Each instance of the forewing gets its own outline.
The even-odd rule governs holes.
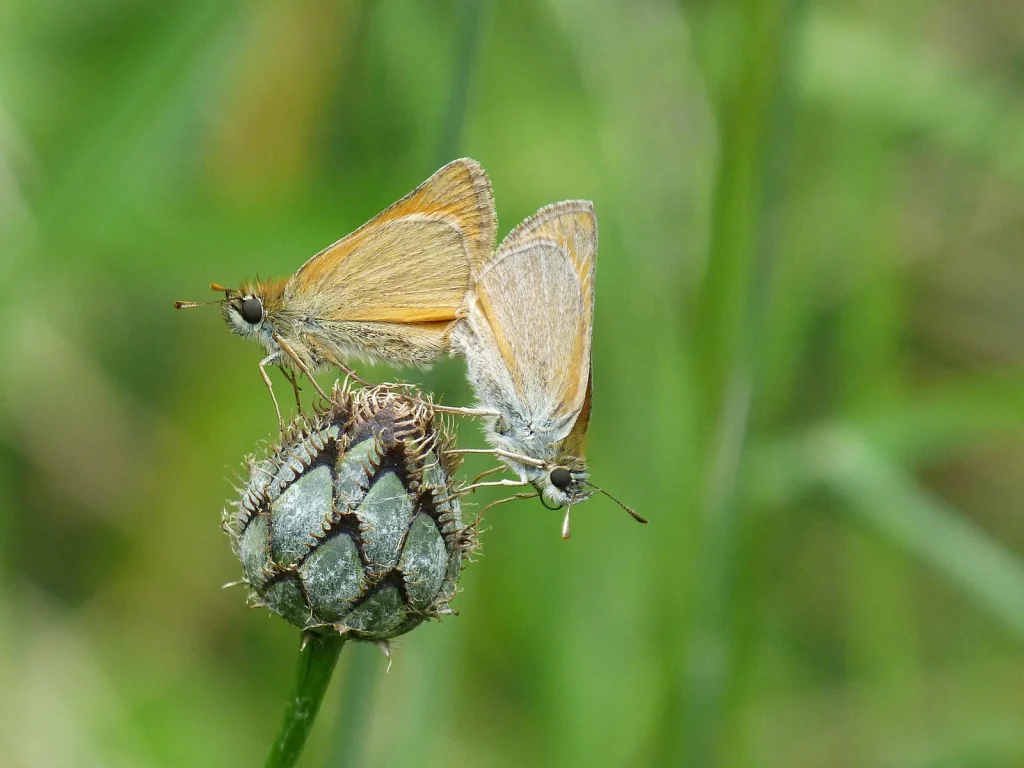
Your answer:
[[[500,246],[494,260],[486,266],[476,286],[477,305],[493,335],[496,351],[503,361],[522,406],[525,418],[539,428],[553,430],[552,439],[563,439],[584,409],[590,370],[597,229],[592,204],[588,201],[568,201],[545,207],[513,230]]]
[[[285,295],[294,308],[318,320],[417,323],[454,320],[462,305],[473,275],[490,259],[497,226],[490,181],[479,164],[466,158],[450,162],[410,193],[352,233],[308,260],[288,282]]]

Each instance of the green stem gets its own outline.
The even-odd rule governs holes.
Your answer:
[[[265,764],[265,768],[289,768],[295,764],[303,749],[309,733],[315,721],[324,695],[346,639],[341,634],[311,635],[300,653],[293,689],[277,737]]]

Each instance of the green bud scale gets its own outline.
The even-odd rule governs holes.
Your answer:
[[[225,510],[223,526],[242,565],[252,604],[266,607],[305,630],[338,631],[353,639],[380,641],[405,633],[428,618],[449,614],[463,562],[475,545],[474,531],[463,526],[453,477],[458,459],[446,452],[451,442],[445,425],[419,393],[389,385],[351,390],[335,385],[330,404],[310,418],[301,417],[288,428],[280,446],[272,448],[264,459],[249,458],[249,479],[238,500]]]

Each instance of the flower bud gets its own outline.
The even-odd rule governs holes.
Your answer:
[[[419,393],[385,385],[352,391],[335,385],[329,406],[308,419],[301,417],[289,427],[280,445],[264,460],[248,459],[249,479],[240,499],[224,511],[223,526],[242,565],[252,604],[267,607],[302,629],[323,631],[332,629],[356,639],[379,641],[405,633],[427,618],[449,613],[464,558],[475,545],[474,531],[463,526],[453,477],[457,459],[446,452],[451,443],[445,425]]]

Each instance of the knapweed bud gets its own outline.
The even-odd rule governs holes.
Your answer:
[[[308,419],[302,417],[289,427],[281,444],[264,459],[249,458],[249,479],[240,499],[225,510],[223,525],[240,560],[253,604],[265,606],[305,630],[338,631],[352,638],[379,641],[405,633],[427,618],[447,614],[465,557],[476,541],[472,531],[462,526],[459,501],[454,488],[455,457],[445,452],[451,442],[443,423],[420,393],[389,385],[351,390],[335,385],[329,406]]]

